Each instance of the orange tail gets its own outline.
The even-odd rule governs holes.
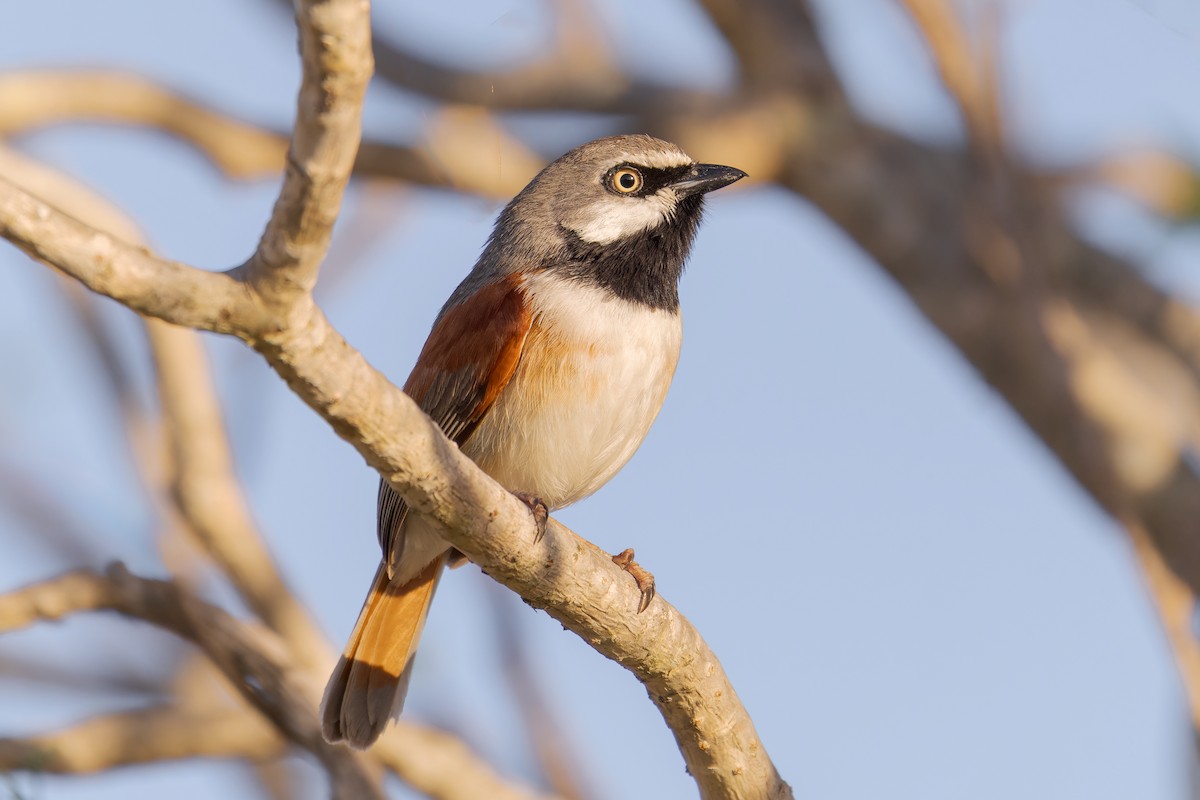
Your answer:
[[[366,748],[378,738],[390,720],[400,713],[408,685],[413,659],[433,594],[447,557],[441,554],[404,586],[390,584],[385,564],[381,564],[347,645],[328,683],[322,703],[322,733],[329,742],[345,741],[355,748]]]

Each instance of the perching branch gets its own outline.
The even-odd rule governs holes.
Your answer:
[[[252,342],[302,399],[316,410],[407,498],[412,508],[443,526],[446,538],[490,574],[578,634],[602,654],[631,670],[646,686],[674,734],[703,797],[790,797],[716,658],[692,626],[663,600],[656,600],[645,614],[635,614],[640,596],[627,574],[594,548],[552,520],[544,539],[536,545],[529,510],[464,456],[409,399],[375,370],[337,334],[315,305],[305,303],[311,315],[283,326],[265,342]],[[104,282],[147,312],[172,313],[180,304],[168,279],[151,292],[121,285],[122,253],[133,253],[138,264],[154,258],[91,231],[80,235],[87,241],[100,240],[114,257]],[[67,236],[78,224],[0,180],[0,234],[6,235],[24,224],[12,215],[33,204],[42,223]],[[55,265],[88,281],[95,277],[88,257]],[[257,329],[238,330],[239,317],[229,314],[222,323],[249,340]],[[193,296],[191,316],[214,316],[199,306],[203,298]],[[251,309],[250,326],[262,323],[259,309]],[[63,253],[86,247],[86,241],[75,241]],[[169,262],[159,262],[161,269],[174,269]]]
[[[1103,508],[1145,537],[1139,545],[1171,567],[1193,590],[1200,585],[1200,548],[1194,535],[1200,484],[1186,457],[1200,439],[1200,323],[1195,312],[1148,282],[1133,265],[1093,248],[1070,229],[1056,192],[1031,170],[1009,163],[981,168],[978,152],[930,146],[875,127],[855,115],[821,45],[808,4],[761,1],[702,0],[702,6],[739,61],[739,92],[714,96],[645,84],[613,67],[600,50],[554,46],[547,57],[501,73],[452,69],[394,48],[378,47],[381,65],[396,83],[438,99],[499,109],[552,107],[632,114],[631,126],[665,133],[690,149],[746,168],[807,198],[867,250],[1024,419]],[[344,158],[323,158],[357,134],[341,112],[358,102],[358,83],[311,86],[321,67],[305,71],[311,106],[298,122],[314,139],[296,138],[289,188],[250,267],[230,274],[196,273],[80,227],[15,187],[0,184],[0,231],[26,250],[96,289],[164,319],[240,336],[261,352],[289,384],[423,512],[446,526],[446,536],[492,574],[590,640],[609,657],[629,661],[663,710],[703,791],[732,792],[739,783],[721,776],[740,747],[706,740],[711,715],[745,713],[670,694],[683,685],[659,674],[657,654],[634,647],[664,634],[673,611],[658,602],[642,617],[625,618],[634,593],[625,575],[583,553],[569,533],[556,527],[536,549],[531,543],[524,509],[462,458],[415,409],[338,336],[308,296],[348,166]],[[924,25],[949,84],[980,129],[999,112],[971,112],[976,86],[954,90],[955,64],[968,56],[961,34],[926,16]],[[430,182],[472,190],[477,164],[453,173],[470,144],[435,157],[398,163]],[[487,129],[494,121],[479,110],[453,109],[446,130]],[[302,35],[306,53],[362,52],[333,36],[326,45]],[[784,792],[764,756],[754,785]],[[697,641],[671,646],[702,660],[712,655]],[[1172,603],[1167,626],[1177,633],[1187,600]],[[525,163],[489,185],[520,184]],[[732,699],[726,683],[708,687]],[[581,611],[578,597],[599,598]]]
[[[171,468],[138,463],[147,480],[161,473],[167,477],[151,481],[152,504],[165,507],[165,481],[171,482],[182,519],[164,512],[162,522],[172,528],[178,520],[193,532],[247,604],[284,637],[295,664],[300,664],[315,683],[324,679],[332,659],[330,648],[282,580],[254,524],[235,476],[209,370],[196,334],[151,318],[145,321],[159,378],[159,394],[164,414],[163,425],[144,425],[145,409],[136,409],[137,429],[161,427],[172,443]],[[439,800],[464,800],[474,797],[532,800],[540,796],[499,776],[453,736],[404,722],[391,729],[368,757],[392,771],[410,785]],[[131,237],[141,237],[135,225],[109,202],[59,172],[0,147],[0,164],[8,174],[20,175],[67,204],[81,217],[111,225]],[[72,729],[8,743],[18,753],[38,752],[61,741],[65,745],[87,747],[87,739]],[[53,541],[71,526],[56,513],[41,514],[31,509],[45,539]],[[176,716],[177,721],[192,720],[196,715],[182,713],[190,707],[209,710],[211,690],[205,682],[205,699],[176,698],[184,707]],[[121,366],[113,364],[118,373],[109,376],[122,407],[131,402]],[[38,494],[25,486],[19,499],[27,506]],[[87,731],[108,730],[102,719],[82,725]],[[11,476],[4,488],[19,489],[19,476]],[[107,331],[96,326],[91,332],[107,342]],[[191,741],[192,733],[181,733],[173,739]],[[165,450],[156,439],[148,449]],[[107,743],[95,747],[100,752],[109,752]],[[161,751],[143,750],[144,758]],[[194,672],[185,669],[182,680]]]
[[[691,626],[661,598],[644,614],[636,614],[638,592],[624,571],[556,523],[536,546],[528,510],[458,451],[419,409],[343,340],[312,301],[310,294],[353,161],[362,95],[370,65],[365,5],[349,0],[299,3],[304,79],[285,185],[257,252],[247,264],[226,274],[207,273],[158,258],[72,220],[8,182],[0,182],[0,233],[28,252],[139,311],[174,323],[237,335],[259,351],[285,380],[407,498],[412,508],[445,527],[446,538],[489,572],[586,639],[594,648],[630,669],[643,681],[672,729],[703,797],[789,797],[791,791],[780,779],[716,659]],[[296,727],[300,720],[275,720]]]

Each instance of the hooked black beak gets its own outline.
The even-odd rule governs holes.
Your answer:
[[[690,170],[673,183],[673,187],[679,195],[686,196],[707,193],[724,187],[746,177],[746,173],[738,169],[726,166],[710,164],[695,164]]]

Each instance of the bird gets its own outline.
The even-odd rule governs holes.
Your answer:
[[[403,389],[459,448],[496,481],[526,502],[541,525],[547,514],[591,495],[618,472],[641,444],[663,404],[679,358],[682,334],[678,285],[699,224],[705,195],[747,176],[737,168],[696,162],[677,145],[643,134],[609,136],[578,146],[548,165],[503,209],[477,262],[442,307]],[[402,709],[417,645],[443,568],[462,557],[383,480],[377,497],[377,531],[383,556],[351,636],[324,692],[321,712],[323,737],[361,750],[371,745]]]

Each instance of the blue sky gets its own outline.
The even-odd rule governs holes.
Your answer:
[[[667,405],[639,454],[604,490],[558,516],[612,552],[632,545],[668,599],[695,623],[721,658],[779,768],[801,798],[1183,798],[1191,730],[1171,661],[1123,538],[1040,445],[856,245],[794,195],[753,185],[714,196],[683,284],[685,349]],[[1128,146],[1162,144],[1196,156],[1200,134],[1200,12],[1183,0],[1033,0],[1009,4],[1001,50],[1008,125],[1016,147],[1036,160],[1062,164]],[[466,731],[472,744],[512,774],[532,775],[512,699],[498,674],[493,606],[509,607],[592,783],[605,798],[695,796],[672,739],[634,679],[467,567],[444,579],[425,636],[406,714]],[[12,377],[0,392],[0,455],[62,492],[63,507],[104,533],[104,551],[147,573],[162,573],[112,407],[46,270],[0,248],[0,370]],[[254,508],[289,579],[337,644],[349,631],[378,556],[373,529],[375,479],[359,458],[238,343],[209,337],[238,459]],[[265,2],[158,3],[46,1],[13,5],[0,67],[97,66],[137,69],[231,113],[282,128],[291,116],[299,73],[287,17]],[[350,268],[319,290],[333,323],[396,383],[402,382],[442,301],[477,256],[498,207],[441,191],[352,189],[346,211],[395,218]],[[252,251],[275,196],[275,182],[230,185],[183,145],[136,130],[84,126],[46,131],[20,141],[25,150],[87,180],[141,222],[158,252],[208,268],[236,264]],[[820,18],[856,103],[874,119],[930,141],[954,142],[959,126],[910,27],[892,0],[825,0]],[[536,48],[548,31],[540,2],[380,4],[376,14],[392,32],[429,55],[486,67]],[[622,1],[603,12],[624,62],[653,76],[714,86],[730,79],[731,62],[702,18],[682,0]],[[1196,234],[1161,225],[1123,201],[1093,196],[1080,204],[1081,225],[1184,292],[1195,291]],[[34,798],[248,795],[247,776],[226,764],[137,768],[89,779],[21,779]],[[0,681],[0,735],[28,734],[135,701]],[[108,663],[113,640],[128,654],[159,635],[115,620],[84,618],[0,639],[0,654],[30,648]],[[48,576],[62,567],[0,511],[0,589]],[[405,140],[418,134],[430,106],[396,91],[372,90],[365,119],[371,134]],[[542,116],[518,126],[547,148],[565,149],[608,128]],[[140,354],[136,325],[114,306],[104,316]],[[313,798],[323,785],[311,768]]]

